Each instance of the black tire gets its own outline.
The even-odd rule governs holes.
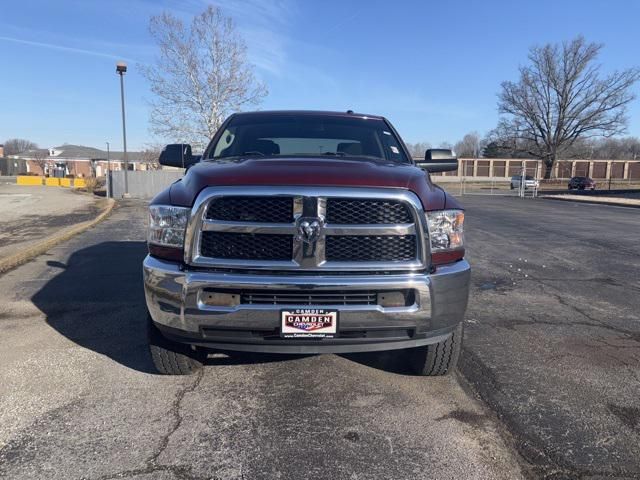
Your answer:
[[[448,374],[454,370],[459,358],[461,350],[463,338],[463,323],[461,322],[447,339],[438,343],[408,350],[409,369],[415,374],[425,376],[440,376]]]
[[[189,375],[194,373],[200,369],[206,359],[207,354],[203,351],[193,350],[191,346],[171,341],[164,337],[149,317],[148,326],[148,335],[149,347],[153,363],[159,373],[167,375]]]

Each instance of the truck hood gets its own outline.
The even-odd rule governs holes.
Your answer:
[[[202,189],[209,186],[254,186],[258,185],[307,186],[384,187],[404,188],[417,194],[426,210],[437,210],[445,208],[460,208],[457,202],[438,187],[434,186],[425,172],[418,168],[410,165],[400,165],[382,161],[353,160],[337,159],[279,158],[277,159],[244,159],[222,162],[205,161],[193,166],[182,179],[172,185],[169,192],[163,192],[154,199],[153,203],[170,203],[174,205],[190,207]]]

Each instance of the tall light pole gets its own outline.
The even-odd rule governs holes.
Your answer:
[[[126,141],[126,132],[125,111],[124,88],[124,75],[127,71],[127,67],[126,63],[122,62],[118,62],[116,66],[116,73],[120,76],[121,98],[122,117],[123,139],[124,173],[124,192],[123,197],[129,197],[128,184],[128,159]]]
[[[107,198],[111,198],[112,194],[111,191],[111,178],[110,157],[110,143],[105,141],[107,148]]]

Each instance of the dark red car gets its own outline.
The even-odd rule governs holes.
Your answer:
[[[575,189],[580,190],[590,189],[588,190],[596,190],[596,183],[589,177],[585,177],[579,176],[577,177],[572,177],[567,185],[569,190]]]

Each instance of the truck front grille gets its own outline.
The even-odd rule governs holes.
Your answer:
[[[326,246],[326,258],[330,261],[390,262],[396,262],[409,261],[416,258],[416,248],[415,235],[409,236],[333,236],[327,237]]]
[[[393,200],[382,200],[331,198],[327,200],[326,219],[327,223],[332,224],[403,224],[412,223],[412,217],[407,207],[404,203]]]
[[[246,222],[283,223],[291,223],[293,220],[293,199],[290,197],[251,197],[231,196],[229,197],[220,197],[211,202],[207,210],[206,218],[214,220]]]
[[[411,289],[377,291],[373,290],[321,290],[305,291],[298,289],[281,290],[277,289],[244,289],[240,290],[209,288],[203,290],[203,303],[208,304],[207,296],[217,298],[221,294],[234,299],[228,305],[288,305],[311,306],[344,306],[348,305],[355,306],[361,305],[365,306],[378,305],[388,307],[409,306],[415,303],[415,291]],[[213,305],[220,306],[220,302]]]
[[[209,232],[202,232],[201,249],[202,255],[214,258],[244,260],[267,260],[271,261],[284,260],[291,260],[293,237],[289,235],[280,235],[237,233]]]
[[[263,291],[245,291],[241,292],[241,304],[297,305],[311,305],[315,306],[326,305],[377,305],[377,293],[369,291],[327,291],[299,293],[294,291]]]
[[[409,271],[426,268],[423,234],[426,230],[424,215],[420,202],[415,195],[405,190],[376,188],[288,187],[257,187],[209,187],[201,193],[196,221],[189,224],[186,238],[191,242],[191,255],[186,262],[196,266],[256,270],[359,271],[375,269],[379,271]]]

